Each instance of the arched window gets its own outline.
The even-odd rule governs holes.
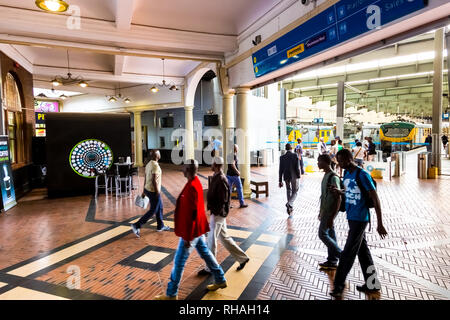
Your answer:
[[[22,106],[21,97],[17,83],[15,77],[10,73],[6,74],[5,88],[5,93],[6,117],[5,117],[8,130],[9,141],[10,147],[11,163],[16,163],[20,162],[20,154],[19,150],[21,147],[20,141],[22,136]]]

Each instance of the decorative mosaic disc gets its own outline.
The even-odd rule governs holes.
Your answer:
[[[113,162],[113,154],[111,149],[108,145],[101,141],[96,139],[89,139],[80,142],[74,146],[69,156],[69,162],[73,170],[79,175],[86,178],[91,178],[95,177],[95,169],[100,172],[110,168]]]

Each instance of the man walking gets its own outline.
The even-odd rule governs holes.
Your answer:
[[[233,186],[235,186],[237,191],[240,204],[240,208],[245,208],[249,206],[244,202],[243,189],[241,180],[240,176],[240,172],[238,168],[238,159],[237,154],[239,149],[237,145],[235,143],[234,147],[234,151],[233,158],[228,161],[227,179],[231,190],[233,189]]]
[[[144,189],[141,197],[147,196],[150,201],[150,210],[141,217],[139,221],[131,225],[134,234],[139,238],[140,236],[140,228],[156,213],[157,227],[157,231],[167,231],[171,229],[163,224],[163,205],[161,197],[161,181],[162,171],[158,163],[159,159],[161,158],[159,150],[151,150],[150,155],[150,160],[145,169]]]
[[[299,159],[300,164],[301,174],[304,175],[305,173],[304,169],[303,154],[303,149],[302,140],[303,139],[299,138],[297,140],[298,143],[295,149],[295,153],[296,153]]]
[[[318,144],[317,148],[319,153],[319,155],[326,154],[328,153],[327,147],[324,141],[324,139],[325,138],[321,137]]]
[[[288,215],[292,214],[293,208],[293,204],[296,198],[299,187],[299,180],[301,176],[299,165],[299,160],[296,154],[293,153],[291,144],[287,143],[285,147],[286,153],[280,157],[279,172],[279,187],[282,188],[283,186],[283,180],[286,182],[287,200],[286,206]]]
[[[211,211],[210,222],[210,231],[207,238],[208,247],[214,256],[216,256],[217,246],[217,238],[219,238],[225,248],[239,264],[237,268],[238,271],[244,268],[250,258],[245,253],[234,241],[228,234],[227,231],[226,218],[229,212],[231,194],[227,179],[222,170],[224,161],[220,156],[213,159],[213,163],[211,168],[214,173],[209,186],[207,196],[207,209]],[[211,273],[207,266],[199,272],[198,275],[205,275]]]
[[[341,201],[340,195],[333,190],[340,190],[340,180],[335,172],[331,168],[332,161],[329,155],[320,155],[318,158],[318,168],[324,170],[325,174],[322,181],[321,188],[321,195],[319,217],[320,223],[318,235],[320,239],[328,248],[328,256],[327,261],[319,264],[320,268],[325,269],[336,269],[339,258],[342,250],[338,246],[335,232],[333,224],[335,218],[339,212]]]
[[[207,246],[204,234],[209,231],[208,223],[205,212],[202,184],[197,176],[198,168],[198,162],[195,160],[188,160],[183,167],[183,172],[188,181],[177,200],[174,219],[175,227],[175,234],[180,237],[178,247],[175,254],[174,263],[167,289],[165,295],[159,295],[154,298],[157,300],[176,300],[179,286],[186,262],[194,247],[213,274],[216,282],[207,286],[208,291],[214,291],[218,289],[228,287],[223,270]]]
[[[370,214],[369,203],[371,200],[376,212],[378,225],[377,230],[382,239],[388,234],[383,225],[381,207],[374,183],[368,172],[356,166],[353,160],[351,151],[347,149],[343,149],[337,153],[337,160],[340,167],[345,169],[344,181],[346,200],[346,209],[349,228],[347,240],[344,249],[341,254],[334,281],[334,290],[329,294],[336,298],[341,298],[345,285],[345,280],[353,265],[354,261],[357,255],[365,281],[364,285],[356,286],[357,290],[366,293],[380,291],[380,284],[376,272],[371,254],[365,238],[365,230],[370,220]],[[339,193],[338,189],[334,188],[335,192]]]

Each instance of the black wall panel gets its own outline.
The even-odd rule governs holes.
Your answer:
[[[93,194],[95,179],[82,177],[75,173],[72,169],[69,162],[69,156],[73,147],[80,142],[87,139],[95,139],[100,140],[107,144],[112,149],[113,155],[113,163],[118,161],[118,157],[124,157],[131,156],[131,140],[130,136],[131,129],[130,125],[131,121],[129,114],[95,113],[48,113],[46,116],[46,152],[48,196],[52,198],[59,197]]]

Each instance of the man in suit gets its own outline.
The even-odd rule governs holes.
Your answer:
[[[286,153],[280,157],[279,174],[279,187],[282,188],[283,186],[283,179],[286,184],[287,198],[288,202],[286,204],[287,212],[290,216],[293,210],[293,203],[296,199],[299,186],[299,180],[301,175],[300,171],[300,167],[299,160],[296,154],[293,153],[291,144],[287,143],[285,149],[286,147]]]

